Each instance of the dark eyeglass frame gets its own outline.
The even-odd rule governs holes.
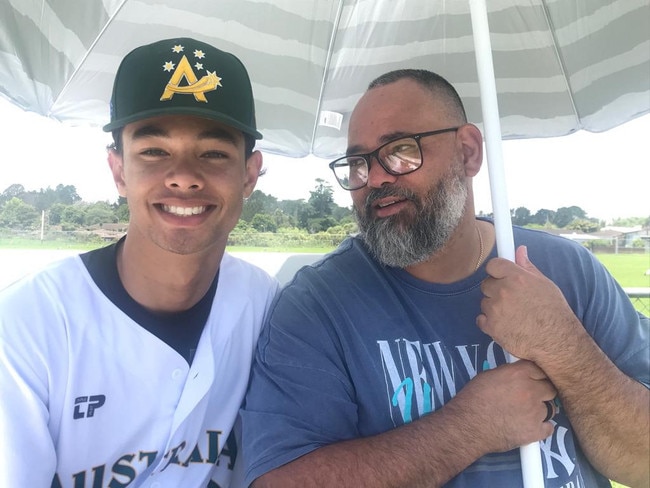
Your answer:
[[[363,154],[350,154],[337,159],[331,162],[328,166],[333,172],[337,181],[342,188],[349,191],[353,191],[367,186],[367,178],[363,185],[347,188],[343,184],[336,174],[335,168],[339,162],[352,158],[359,158],[365,161],[367,169],[367,174],[369,174],[371,166],[371,162],[374,158],[386,172],[394,176],[409,174],[416,171],[422,167],[424,160],[420,139],[431,136],[457,131],[461,126],[452,127],[397,137],[381,145],[371,152]],[[415,140],[420,154],[420,165],[413,169],[402,172],[397,172],[393,170],[384,163],[379,156],[379,153],[384,147],[402,139],[411,139]]]

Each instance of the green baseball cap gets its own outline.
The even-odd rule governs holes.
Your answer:
[[[188,38],[174,38],[160,41],[134,49],[122,60],[115,78],[110,105],[110,123],[102,127],[105,132],[114,130],[136,121],[156,116],[177,114],[194,115],[219,121],[252,136],[256,139],[261,139],[262,135],[256,128],[254,102],[250,80],[245,67],[237,57],[203,42]]]

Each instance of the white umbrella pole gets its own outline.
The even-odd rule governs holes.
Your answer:
[[[469,0],[470,6],[477,67],[480,90],[490,186],[496,236],[498,256],[515,261],[515,253],[511,219],[506,189],[502,150],[502,140],[492,53],[485,0]],[[523,482],[525,488],[544,488],[544,480],[539,442],[520,447]],[[514,356],[510,356],[511,361],[518,360]]]

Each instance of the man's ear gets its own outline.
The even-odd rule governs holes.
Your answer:
[[[126,184],[124,179],[123,162],[123,158],[116,150],[112,149],[108,153],[108,163],[111,170],[116,187],[120,196],[126,197]]]
[[[261,151],[254,151],[246,161],[245,166],[246,179],[244,183],[243,193],[243,197],[246,198],[250,197],[255,188],[259,176],[262,169],[263,159]]]
[[[477,175],[481,167],[483,158],[483,139],[480,131],[474,124],[466,124],[458,128],[457,137],[461,144],[464,159],[465,176],[472,177]]]

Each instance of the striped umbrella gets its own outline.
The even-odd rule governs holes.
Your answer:
[[[295,157],[310,155],[329,159],[344,152],[349,113],[371,79],[387,71],[402,67],[431,69],[447,78],[458,90],[466,105],[470,121],[482,124],[480,95],[469,1],[432,0],[87,0],[83,2],[46,2],[39,0],[0,0],[0,94],[21,107],[71,124],[106,124],[113,76],[121,59],[132,47],[169,37],[195,37],[237,54],[249,69],[256,98],[258,125],[265,138],[259,146],[263,151]],[[646,0],[489,0],[488,12],[502,135],[506,139],[565,135],[577,130],[603,131],[650,111],[650,3]]]

